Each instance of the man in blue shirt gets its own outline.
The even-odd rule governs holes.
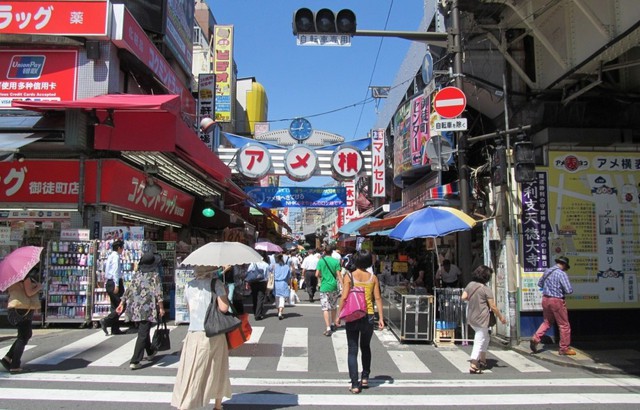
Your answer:
[[[542,305],[544,321],[530,340],[530,347],[533,353],[537,353],[537,346],[541,338],[552,325],[557,322],[560,332],[559,355],[575,355],[576,351],[570,347],[571,335],[571,331],[565,299],[565,295],[573,293],[573,290],[566,272],[570,268],[569,259],[563,255],[555,259],[556,266],[549,268],[540,279],[537,286],[542,289],[543,293]]]
[[[120,303],[120,299],[124,292],[123,270],[120,256],[123,252],[124,248],[124,242],[118,238],[112,244],[112,250],[107,259],[105,267],[105,288],[110,300],[111,307],[111,311],[108,316],[100,320],[101,327],[107,337],[109,334],[107,328],[111,326],[111,334],[113,335],[125,333],[119,329],[119,314],[115,311]]]

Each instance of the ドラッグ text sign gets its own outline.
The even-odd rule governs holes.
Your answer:
[[[456,87],[445,87],[436,94],[433,102],[435,111],[443,118],[454,118],[460,115],[466,107],[466,97],[462,90]]]

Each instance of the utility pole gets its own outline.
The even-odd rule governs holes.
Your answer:
[[[469,191],[469,176],[466,156],[468,143],[466,134],[462,132],[456,132],[458,155],[457,159],[459,179],[458,183],[459,187],[461,206],[461,210],[466,214],[470,214]],[[453,69],[454,83],[457,88],[462,89],[463,85],[462,77],[463,68],[460,26],[460,16],[458,0],[451,0],[451,11],[452,25],[451,29],[452,39],[452,44],[449,49],[454,54]],[[463,231],[458,234],[458,264],[466,280],[470,279],[472,258],[471,245],[471,233],[468,231]]]

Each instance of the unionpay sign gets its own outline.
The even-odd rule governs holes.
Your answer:
[[[446,87],[442,89],[435,95],[433,104],[436,112],[443,118],[455,118],[462,114],[462,113],[466,107],[466,97],[462,90],[456,87]]]

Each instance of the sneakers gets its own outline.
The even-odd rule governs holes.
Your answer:
[[[104,331],[106,337],[107,336],[109,335],[107,328],[105,324],[105,321],[103,317],[99,322],[100,324],[101,329]]]
[[[570,348],[567,349],[563,351],[559,351],[559,354],[562,355],[573,356],[577,354],[577,353],[574,349]]]
[[[323,335],[328,337],[332,335],[332,331],[330,330],[326,330],[323,334]]]
[[[139,363],[130,363],[130,366],[129,366],[131,370],[136,370],[141,368],[143,366]]]
[[[538,342],[534,341],[536,340],[531,339],[529,345],[532,352],[533,353],[537,353],[538,349],[537,351]]]

